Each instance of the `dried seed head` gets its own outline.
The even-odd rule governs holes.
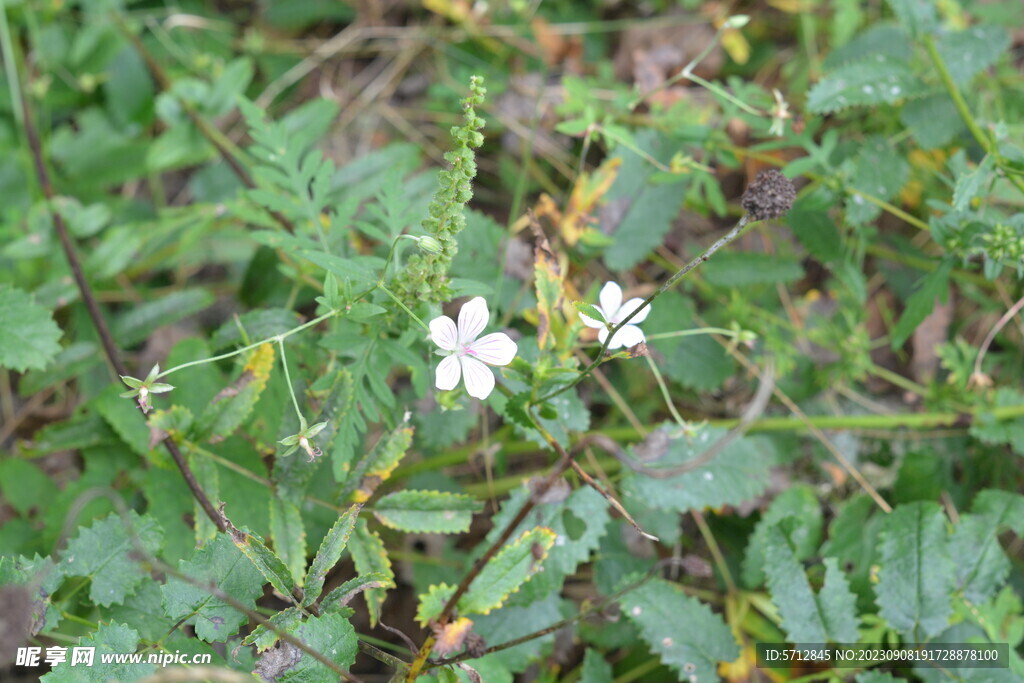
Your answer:
[[[759,172],[754,182],[749,185],[741,200],[741,205],[753,221],[757,221],[782,217],[789,211],[796,197],[796,192],[793,183],[775,168]]]

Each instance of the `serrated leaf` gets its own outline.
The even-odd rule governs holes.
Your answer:
[[[330,614],[319,617],[310,617],[294,626],[290,633],[312,649],[325,655],[330,660],[346,670],[353,664],[358,650],[357,638],[354,629],[347,619],[337,614]],[[282,641],[274,648],[264,652],[254,672],[264,680],[271,680],[282,683],[335,683],[339,675],[322,663],[289,643]]]
[[[352,258],[346,258],[319,251],[303,251],[302,256],[331,273],[343,281],[350,281],[355,285],[361,287],[373,286],[377,283],[378,275],[384,264],[382,260],[368,257]]]
[[[990,410],[980,410],[972,421],[970,429],[970,435],[987,444],[1008,444],[1017,455],[1024,455],[1024,418],[1019,417],[999,420]],[[1024,404],[1024,394],[1010,387],[1002,387],[997,389],[990,405],[995,408],[1014,406]]]
[[[296,585],[301,585],[306,571],[306,545],[305,530],[300,509],[297,505],[273,495],[270,500],[269,520],[270,524],[270,531],[275,550],[288,568]]]
[[[249,559],[235,547],[227,534],[217,534],[215,538],[204,546],[195,550],[189,560],[179,560],[179,571],[201,583],[211,585],[249,609],[255,610],[255,600],[263,595],[264,578]],[[224,642],[249,620],[246,615],[203,588],[170,576],[162,588],[164,608],[168,617],[176,620],[188,617],[194,620],[196,635],[207,642]]]
[[[947,145],[964,129],[964,123],[951,98],[943,92],[912,100],[906,103],[900,110],[901,122],[909,129],[923,150],[933,149]]]
[[[773,603],[778,607],[789,643],[854,642],[858,640],[856,601],[847,581],[834,558],[825,558],[826,577],[824,586],[817,595],[812,590],[790,538],[797,519],[791,517],[771,527],[765,533],[765,570]]]
[[[919,79],[907,64],[881,55],[876,55],[872,59],[846,64],[834,70],[818,82],[808,94],[807,107],[808,111],[821,114],[837,111],[854,106],[869,106],[892,103],[917,93],[923,88]]]
[[[90,403],[125,444],[134,452],[142,458],[149,458],[151,453],[150,443],[151,435],[146,421],[142,417],[133,399],[120,397],[122,387],[112,384],[105,387]],[[152,461],[162,466],[169,464],[161,455],[153,454]]]
[[[459,533],[468,531],[474,512],[479,512],[483,505],[468,495],[436,491],[416,490],[407,490],[388,494],[377,501],[373,508],[374,515],[382,523],[389,527],[412,533]]]
[[[305,584],[305,594],[303,605],[307,606],[313,603],[321,594],[327,573],[336,565],[347,545],[362,505],[354,505],[345,512],[341,514],[324,538],[306,575]]]
[[[556,539],[556,533],[541,526],[520,535],[516,540],[510,542],[489,561],[459,601],[458,606],[460,615],[473,614],[485,614],[499,607],[541,568],[543,562]]]
[[[912,37],[920,37],[937,29],[938,25],[938,15],[936,11],[936,4],[931,0],[887,0],[888,4],[898,19],[901,25],[909,32]]]
[[[896,507],[885,519],[879,542],[879,579],[875,588],[880,615],[893,627],[918,643],[946,629],[952,611],[950,601],[954,583],[954,566],[948,554],[946,523],[942,510],[938,504],[927,502],[916,502]]]
[[[963,515],[950,541],[950,555],[957,558],[956,569],[957,587],[963,590],[966,597],[975,604],[980,604],[996,593],[1005,581],[1011,569],[1010,563],[998,540],[999,532],[1008,527],[1019,535],[1024,534],[1024,496],[1006,491],[986,490],[979,493],[974,501],[971,514]]]
[[[797,561],[802,561],[814,555],[817,550],[821,540],[823,526],[823,517],[818,499],[813,488],[808,485],[796,485],[782,492],[769,506],[763,514],[749,541],[743,564],[743,581],[749,588],[755,588],[761,585],[765,578],[762,568],[766,550],[770,544],[766,533],[787,517],[798,519],[800,523],[786,529],[787,537]],[[813,640],[793,642],[818,642]]]
[[[854,166],[850,182],[851,187],[877,199],[886,200],[896,196],[905,183],[909,175],[909,166],[897,149],[883,136],[869,136],[860,146],[853,162]],[[848,222],[855,225],[865,225],[879,216],[881,209],[857,193],[851,192],[846,202],[846,217]]]
[[[243,639],[242,644],[246,646],[255,645],[259,653],[279,642],[279,636],[277,632],[263,624],[259,624],[250,634]],[[304,613],[297,607],[289,607],[274,614],[267,621],[284,631],[289,632],[301,622]]]
[[[607,662],[601,654],[595,650],[588,648],[585,652],[581,674],[580,683],[613,683],[613,670],[611,664]]]
[[[425,628],[434,620],[439,617],[444,607],[455,593],[457,587],[442,583],[429,586],[426,593],[420,594],[416,616],[418,623]]]
[[[983,193],[994,179],[995,160],[992,154],[987,154],[979,164],[972,170],[959,174],[955,185],[952,204],[955,211],[965,211],[969,209],[973,199]]]
[[[239,377],[215,396],[208,408],[200,417],[197,424],[197,430],[201,438],[216,443],[231,435],[250,415],[265,388],[274,364],[275,352],[273,343],[264,343],[252,351]]]
[[[320,605],[321,613],[330,613],[344,609],[355,596],[367,590],[374,589],[386,590],[395,587],[394,577],[378,572],[371,572],[347,581],[326,595]]]
[[[708,464],[679,476],[667,478],[654,478],[630,471],[624,475],[622,487],[623,500],[628,510],[633,504],[682,512],[730,504],[735,505],[760,495],[768,484],[769,470],[774,451],[770,442],[762,437],[742,437],[732,442]],[[671,468],[692,460],[725,434],[726,430],[718,428],[706,428],[692,441],[682,436],[671,438],[661,459],[644,464],[653,468]],[[673,430],[670,425],[661,429]],[[631,449],[630,457],[636,458]]]
[[[359,576],[381,575],[390,578],[393,583],[394,574],[391,568],[391,562],[382,541],[378,535],[367,527],[365,520],[359,519],[349,540],[348,548]],[[386,590],[382,588],[371,588],[364,592],[369,614],[371,626],[375,626],[379,619],[381,607],[386,597]]]
[[[79,662],[75,667],[70,664],[71,655],[68,651],[68,660],[58,665],[50,672],[38,679],[46,683],[108,683],[108,681],[133,681],[152,674],[156,669],[155,665],[147,663],[117,663],[115,659],[108,663],[105,656],[135,653],[139,648],[140,641],[138,632],[122,624],[101,622],[95,632],[77,640],[77,647],[94,648],[92,664],[88,667]]]
[[[843,253],[843,242],[835,223],[828,211],[831,197],[825,197],[823,192],[806,196],[798,199],[786,216],[786,220],[794,234],[809,253],[823,263],[839,260]]]
[[[112,326],[112,333],[122,347],[132,346],[146,339],[158,328],[177,322],[212,305],[214,301],[213,297],[206,289],[192,288],[173,292],[157,300],[138,305],[117,317]]]
[[[989,24],[974,25],[966,30],[944,33],[935,38],[936,48],[942,57],[953,80],[958,85],[967,85],[973,77],[996,62],[1000,56],[1010,48],[1011,40],[1009,33],[1001,26]]]
[[[598,323],[604,323],[606,322],[600,310],[594,305],[581,301],[572,301],[573,305],[579,312]]]
[[[922,277],[915,290],[908,299],[901,317],[891,334],[891,349],[898,350],[903,344],[932,311],[937,299],[944,303],[948,297],[950,276],[952,272],[954,263],[951,259],[946,259],[940,263],[936,270]]]
[[[538,345],[541,350],[554,348],[564,326],[564,320],[561,313],[564,295],[564,286],[562,270],[557,257],[552,251],[547,239],[538,227],[535,234],[534,263],[534,283],[537,300],[537,308],[538,322],[537,329]]]
[[[0,366],[23,372],[30,368],[43,369],[61,349],[59,343],[62,332],[53,320],[51,312],[35,303],[32,296],[20,289],[4,285],[0,289]]]
[[[65,569],[63,563],[58,564],[50,557],[42,557],[38,553],[31,558],[23,556],[0,556],[0,586],[21,586],[30,592],[32,620],[28,630],[32,636],[56,627],[62,618],[61,612],[52,603],[53,596],[64,581]]]
[[[622,611],[640,630],[641,636],[651,649],[660,656],[662,662],[682,674],[683,680],[716,681],[718,663],[734,661],[741,654],[735,638],[723,620],[697,599],[684,594],[681,586],[655,577],[625,594],[620,601]],[[641,574],[631,574],[623,579],[622,586],[634,583],[641,578]]]
[[[233,526],[228,522],[228,531],[232,540],[237,548],[248,558],[263,577],[281,594],[285,596],[290,596],[294,588],[294,582],[288,569],[282,560],[266,546],[260,538]]]
[[[352,502],[366,502],[380,484],[388,479],[411,445],[414,429],[411,425],[404,423],[382,438],[374,448],[353,471],[341,499],[347,498]]]
[[[62,556],[61,563],[64,572],[70,576],[88,576],[91,580],[89,597],[97,605],[106,606],[121,602],[149,577],[140,565],[132,537],[133,533],[136,542],[150,554],[156,554],[161,546],[163,530],[156,520],[148,515],[140,516],[135,511],[129,511],[127,516],[131,526],[131,532],[119,514],[113,513],[89,527],[81,529],[77,537],[71,541]]]

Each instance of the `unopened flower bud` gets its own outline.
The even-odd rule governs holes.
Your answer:
[[[779,218],[785,215],[790,209],[796,197],[796,191],[792,182],[776,169],[768,169],[759,173],[754,182],[749,185],[741,200],[741,205],[752,220],[756,221]]]
[[[430,236],[422,236],[417,239],[418,248],[425,253],[437,255],[443,253],[443,248],[438,240]]]
[[[137,401],[140,408],[144,413],[148,413],[152,407],[149,402],[149,390],[144,386],[139,389]]]

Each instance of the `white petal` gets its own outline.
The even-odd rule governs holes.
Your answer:
[[[495,378],[491,370],[480,361],[468,356],[462,356],[461,360],[467,392],[473,397],[482,400],[487,398],[495,387]]]
[[[623,304],[616,317],[616,322],[620,322],[624,319],[643,303],[643,299],[637,298],[633,298]],[[644,321],[650,312],[652,306],[648,305],[630,320],[630,324],[638,324]]]
[[[612,342],[609,346],[610,349],[615,348],[624,347],[628,348],[645,341],[645,337],[640,328],[630,324],[628,324],[615,333]]]
[[[595,329],[600,329],[605,327],[604,323],[598,321],[585,315],[581,312],[579,316],[582,322],[588,327]],[[601,312],[604,316],[604,311],[599,308],[597,309],[602,311]]]
[[[517,354],[517,345],[507,334],[500,332],[489,334],[473,342],[467,350],[467,354],[490,365],[503,366],[508,365]]]
[[[604,285],[599,295],[602,313],[607,317],[610,316],[614,317],[620,308],[622,301],[622,291],[617,283],[610,281]]]
[[[476,339],[489,321],[489,314],[486,302],[483,297],[475,297],[461,307],[458,319],[458,328],[459,342],[464,345]]]
[[[447,351],[452,351],[457,348],[458,334],[455,323],[448,316],[440,316],[430,321],[429,326],[431,333],[431,339],[440,348]]]
[[[599,342],[603,345],[608,337],[609,332],[607,327],[602,326],[598,333],[598,338]],[[616,348],[614,347],[609,345],[609,348]]]
[[[435,388],[446,391],[454,389],[458,384],[461,373],[461,368],[458,356],[453,354],[446,357],[437,365],[435,376]]]

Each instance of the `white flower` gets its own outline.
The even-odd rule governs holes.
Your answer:
[[[482,297],[476,297],[463,305],[459,313],[457,326],[448,316],[440,316],[430,321],[431,339],[441,349],[438,353],[446,356],[437,366],[434,385],[440,390],[452,390],[459,384],[460,376],[464,376],[467,391],[471,396],[482,400],[489,396],[495,385],[494,374],[485,365],[503,366],[509,364],[517,353],[517,344],[505,333],[492,333],[477,339],[489,320],[489,314],[486,302]]]
[[[600,305],[596,307],[602,314],[607,322],[614,326],[621,322],[642,305],[643,300],[639,298],[633,298],[623,304],[622,299],[622,290],[616,282],[606,282],[599,295]],[[625,347],[629,348],[645,341],[645,336],[636,324],[641,323],[649,314],[651,307],[648,305],[630,320],[630,323],[624,326],[616,332],[608,346],[609,350]],[[606,325],[581,313],[580,318],[586,326],[599,330],[598,335],[599,340],[603,345],[608,336],[609,331]]]

